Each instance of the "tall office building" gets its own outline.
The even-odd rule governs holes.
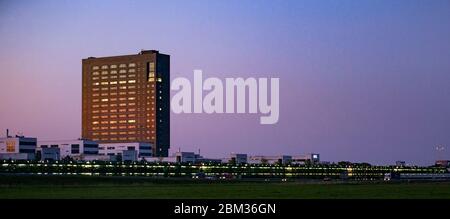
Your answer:
[[[152,144],[153,156],[167,156],[170,145],[170,56],[162,54],[155,50],[143,50],[139,54],[108,57],[90,57],[82,60],[82,138],[91,139],[100,143],[148,142]]]

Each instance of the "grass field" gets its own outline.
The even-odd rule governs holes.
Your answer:
[[[241,199],[247,198],[302,199],[334,199],[338,198],[375,199],[411,199],[450,198],[450,182],[391,183],[327,183],[319,182],[315,183],[295,182],[238,182],[203,181],[160,179],[118,177],[66,176],[0,176],[0,198],[161,198],[178,198],[182,199],[199,198],[216,199],[236,198]]]

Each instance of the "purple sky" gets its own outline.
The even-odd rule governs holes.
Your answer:
[[[390,164],[398,160],[424,165],[432,164],[437,157],[449,159],[450,127],[450,1],[363,1],[134,1],[0,1],[0,127],[2,132],[6,129],[45,139],[72,139],[81,136],[81,59],[91,56],[105,56],[137,53],[141,49],[156,49],[171,55],[172,78],[181,76],[191,78],[195,69],[202,69],[204,77],[280,77],[280,121],[275,125],[259,125],[259,115],[195,114],[171,114],[172,150],[196,151],[200,147],[202,154],[214,157],[225,157],[230,152],[274,155],[316,152],[321,154],[321,159],[331,161],[348,160],[358,162],[365,161],[377,164]],[[445,144],[448,149],[440,154],[435,151],[435,144]]]

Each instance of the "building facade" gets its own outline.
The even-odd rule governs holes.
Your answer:
[[[35,159],[36,148],[37,142],[36,138],[25,137],[23,136],[18,136],[12,137],[7,135],[6,137],[0,139],[0,159],[5,159],[5,160],[9,159],[16,160],[31,160]]]
[[[78,160],[83,160],[85,155],[98,155],[99,149],[98,143],[89,140],[79,139],[74,140],[68,140],[46,141],[37,141],[37,153],[41,155],[41,159],[49,158],[47,157],[51,156],[61,159],[68,157]],[[44,150],[48,148],[55,148],[59,149],[59,153],[52,150]],[[58,153],[58,155],[49,155],[49,153]],[[44,158],[44,153],[46,154]]]
[[[143,50],[139,54],[97,58],[91,57],[82,60],[82,137],[103,143],[147,142],[153,144],[153,156],[168,156],[168,150],[170,146],[170,56],[154,50]]]
[[[126,143],[100,143],[99,146],[99,155],[105,155],[114,156],[121,155],[123,156],[125,151],[136,151],[137,157],[138,160],[147,159],[152,157],[153,155],[152,145],[151,143],[143,142],[130,142]]]

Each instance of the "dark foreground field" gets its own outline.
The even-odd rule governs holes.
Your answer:
[[[231,182],[215,181],[203,181],[172,179],[156,179],[129,177],[58,176],[10,176],[0,175],[0,198],[161,198],[203,198],[214,199],[238,198],[242,199],[246,198],[303,199],[317,198],[321,199],[348,198],[367,199],[411,199],[450,198],[450,182],[382,183],[352,183],[296,182],[249,182],[235,181]]]

